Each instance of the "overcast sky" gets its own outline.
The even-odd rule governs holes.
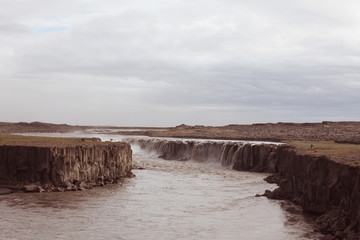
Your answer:
[[[173,126],[181,124],[223,125],[237,123],[292,121],[297,122],[317,122],[325,120],[360,120],[360,0],[271,0],[102,0],[0,0],[0,121],[37,121],[74,124],[140,126]]]

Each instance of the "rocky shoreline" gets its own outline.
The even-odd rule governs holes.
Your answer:
[[[262,195],[272,199],[284,199],[289,200],[301,206],[304,212],[317,215],[316,221],[319,225],[319,231],[324,235],[324,239],[341,239],[354,240],[360,238],[359,228],[360,224],[360,168],[356,166],[350,166],[346,164],[336,162],[324,156],[319,157],[307,155],[298,154],[294,149],[287,146],[280,146],[277,150],[277,166],[276,173],[266,178],[269,183],[275,183],[280,186],[273,191],[267,191]]]

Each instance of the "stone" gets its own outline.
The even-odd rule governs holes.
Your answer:
[[[285,199],[285,196],[283,190],[279,188],[276,189],[272,191],[268,190],[265,190],[265,193],[262,195],[268,197],[270,199],[276,199],[280,200],[281,199]]]
[[[24,191],[27,192],[39,192],[44,189],[41,188],[41,187],[35,184],[30,184],[28,185],[24,185]]]
[[[329,234],[326,235],[320,238],[322,240],[335,240],[337,239],[333,236]]]
[[[338,239],[342,239],[346,238],[347,235],[343,232],[342,231],[338,231],[335,233],[335,237]]]
[[[64,187],[69,188],[70,188],[74,185],[69,182],[69,181],[65,181],[64,183]]]
[[[45,190],[40,186],[39,185],[38,189],[40,193],[43,192],[45,192]]]
[[[102,181],[107,178],[107,183],[111,183],[116,179],[131,176],[132,164],[132,151],[129,144],[117,142],[109,143],[99,142],[99,139],[93,139],[88,142],[79,142],[73,145],[57,146],[44,146],[0,145],[0,178],[5,184],[14,186],[21,182],[21,188],[28,192],[35,191],[58,191],[60,187],[69,190],[74,190],[73,183],[78,187],[78,182],[95,183],[100,179]],[[33,184],[38,186],[43,185],[44,189],[36,188]],[[24,183],[29,183],[26,188],[22,187]]]
[[[81,182],[78,186],[78,188],[82,189],[80,190],[85,189],[90,189],[91,188],[87,183],[83,182]]]
[[[348,233],[353,230],[356,226],[355,227],[355,223],[351,223],[351,224],[347,226],[344,232],[347,233]]]
[[[63,186],[65,189],[65,190],[69,191],[73,190],[73,186],[75,186],[68,181],[65,181]]]
[[[13,193],[15,191],[13,190],[8,188],[4,188],[0,187],[0,195],[4,195]]]

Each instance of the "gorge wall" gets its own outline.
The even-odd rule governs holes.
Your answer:
[[[271,181],[279,184],[279,188],[272,193],[265,194],[272,198],[285,198],[300,204],[305,212],[314,213],[321,216],[316,220],[320,225],[320,229],[323,234],[330,234],[337,237],[337,239],[360,239],[360,171],[359,167],[349,165],[333,161],[324,156],[318,157],[306,155],[298,155],[294,149],[287,147],[279,147],[277,150],[277,174],[269,178]]]
[[[129,141],[146,151],[154,153],[160,157],[169,160],[215,161],[224,166],[239,170],[275,173],[266,179],[270,182],[277,183],[280,187],[272,192],[268,191],[263,195],[277,199],[288,199],[302,206],[305,212],[318,214],[317,222],[323,234],[329,234],[336,239],[360,239],[359,229],[360,225],[360,168],[335,162],[324,156],[319,157],[297,154],[295,149],[285,145],[273,144],[253,144],[237,142],[213,141],[173,141],[157,139],[138,139]]]
[[[120,178],[131,175],[132,161],[132,151],[129,144],[125,143],[100,143],[102,142],[88,145],[64,146],[28,146],[4,145],[0,146],[0,185],[15,188],[21,188],[25,186],[25,190],[31,191],[50,190],[56,191],[73,190],[90,187],[96,185],[101,185],[115,181]]]
[[[135,144],[144,150],[150,153],[154,153],[159,157],[168,160],[192,160],[201,162],[210,161],[220,163],[222,166],[232,168],[238,170],[266,172],[272,173],[276,171],[276,156],[277,144],[246,144],[242,142],[214,141],[173,141],[158,139],[131,139],[127,141],[132,144]]]

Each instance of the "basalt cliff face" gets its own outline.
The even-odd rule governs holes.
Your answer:
[[[25,186],[25,190],[30,191],[41,191],[42,189],[55,191],[72,190],[87,188],[96,185],[101,185],[115,181],[122,177],[131,176],[132,160],[132,151],[129,144],[125,143],[95,143],[89,145],[67,146],[11,146],[4,145],[0,146],[0,181],[1,185],[10,186],[16,188],[20,188]]]
[[[294,149],[285,145],[271,144],[253,144],[237,142],[205,141],[173,141],[157,139],[140,139],[131,141],[142,149],[154,153],[163,158],[169,160],[217,161],[224,166],[240,170],[275,173],[266,179],[270,182],[277,183],[280,187],[272,192],[268,191],[263,195],[276,199],[288,199],[302,206],[305,212],[318,214],[317,222],[323,234],[329,234],[329,239],[360,239],[360,168],[354,167],[333,161],[323,156],[319,157],[297,154]]]
[[[138,145],[142,149],[148,152],[157,154],[158,157],[168,160],[191,160],[203,162],[208,161],[217,162],[224,166],[239,170],[266,172],[276,172],[276,154],[277,144],[248,144],[240,142],[214,141],[177,141],[157,139],[133,139],[128,142]]]
[[[288,147],[279,147],[277,151],[277,174],[267,179],[279,184],[279,188],[272,193],[268,192],[265,194],[272,198],[284,198],[289,199],[301,205],[304,211],[321,215],[317,220],[323,234],[330,234],[338,239],[359,239],[360,221],[360,168],[333,161],[324,156],[318,157],[297,154],[295,150]]]

